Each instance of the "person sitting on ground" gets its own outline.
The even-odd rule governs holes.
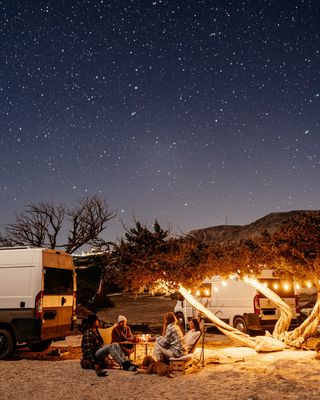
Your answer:
[[[130,358],[130,353],[131,355],[134,351],[134,345],[130,343],[121,343],[122,342],[129,342],[133,341],[134,337],[130,328],[127,324],[127,318],[122,315],[118,315],[117,325],[113,328],[112,333],[111,343],[119,343],[124,354],[129,358]]]
[[[90,314],[87,319],[87,328],[83,335],[81,345],[82,354],[81,365],[83,369],[95,369],[97,376],[107,376],[107,372],[103,370],[106,366],[105,359],[109,354],[117,364],[125,370],[132,371],[136,371],[137,367],[125,358],[120,346],[118,343],[103,345],[103,340],[98,330],[100,326],[99,318],[94,314]]]
[[[188,353],[189,352],[190,352],[193,346],[198,339],[201,334],[201,331],[200,322],[198,318],[192,318],[189,322],[189,331],[185,334],[184,339],[186,343]]]
[[[177,323],[177,320],[173,312],[167,312],[163,317],[163,336],[157,336],[154,348],[153,356],[160,361],[168,362],[169,358],[174,357],[179,357],[183,356],[187,354],[187,347],[181,330]]]

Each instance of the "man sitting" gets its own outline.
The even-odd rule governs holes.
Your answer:
[[[87,317],[87,325],[88,327],[84,333],[82,339],[81,348],[82,352],[81,367],[87,369],[94,369],[98,377],[107,376],[107,372],[103,370],[105,367],[105,359],[109,354],[115,362],[125,370],[132,371],[136,371],[137,367],[125,358],[120,346],[118,343],[103,345],[103,340],[98,330],[100,323],[97,315],[92,314]]]

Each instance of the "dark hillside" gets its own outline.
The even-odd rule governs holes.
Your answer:
[[[187,234],[203,241],[214,241],[219,243],[223,243],[235,241],[239,241],[242,239],[246,239],[258,236],[264,231],[266,230],[272,234],[280,225],[288,220],[293,216],[305,213],[310,214],[315,213],[319,211],[312,211],[308,210],[306,211],[302,210],[300,211],[295,211],[276,213],[271,213],[261,218],[250,224],[244,225],[224,225],[205,228],[191,231]]]

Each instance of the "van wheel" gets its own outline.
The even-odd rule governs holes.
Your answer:
[[[28,343],[28,346],[30,350],[36,352],[40,352],[44,351],[49,348],[52,342],[52,340],[47,340],[43,341],[35,343]]]
[[[182,331],[183,333],[185,330],[185,319],[183,313],[179,312],[178,311],[175,315],[178,321],[178,324],[180,328]]]
[[[8,331],[4,329],[0,329],[0,359],[4,359],[8,357],[13,353],[15,346],[15,344],[12,336],[9,331]]]
[[[244,319],[242,317],[238,317],[234,319],[234,323],[233,324],[234,328],[244,333],[247,333],[248,331],[248,329]]]

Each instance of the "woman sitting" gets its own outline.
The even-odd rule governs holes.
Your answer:
[[[201,334],[201,331],[200,322],[198,318],[192,318],[189,322],[189,331],[185,334],[184,339],[186,343],[187,349],[189,353]]]
[[[168,361],[169,358],[174,357],[179,357],[183,356],[187,354],[187,346],[184,338],[180,328],[177,323],[177,320],[173,312],[169,312],[163,315],[163,336],[157,336],[154,349],[153,355],[157,360],[162,361]]]

